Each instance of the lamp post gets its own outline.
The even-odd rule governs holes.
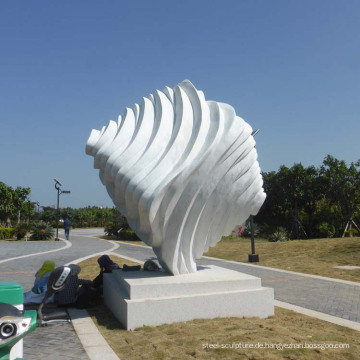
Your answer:
[[[69,194],[70,192],[71,191],[61,189],[62,184],[59,180],[55,179],[54,178],[55,184],[55,188],[57,191],[57,221],[56,234],[55,241],[59,241],[58,234],[58,226],[60,218],[60,213],[59,202],[60,194]]]
[[[255,249],[254,232],[253,219],[253,215],[250,215],[250,221],[251,239],[251,254],[248,255],[248,262],[259,262],[259,258],[258,254],[255,253]]]
[[[248,262],[259,262],[259,255],[255,253],[255,245],[254,232],[253,215],[250,215],[250,221],[251,239],[251,254],[248,255]],[[251,135],[254,137],[259,131],[259,129],[253,131]]]

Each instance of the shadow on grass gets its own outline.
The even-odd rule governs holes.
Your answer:
[[[87,309],[88,312],[91,317],[95,319],[97,324],[104,327],[108,330],[121,330],[126,331],[122,326],[120,323],[111,312],[105,305],[103,302],[102,304],[100,304],[96,307]]]

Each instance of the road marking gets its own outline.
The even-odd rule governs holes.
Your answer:
[[[77,259],[65,264],[65,266],[71,264],[78,264],[78,263],[86,260],[95,256],[97,256],[111,253],[118,248],[119,248],[120,245],[114,241],[108,240],[104,240],[113,244],[113,247],[110,249],[106,251],[99,252]]]
[[[132,243],[121,240],[119,240],[120,245],[121,244],[133,246],[143,248],[151,248],[152,250],[152,247],[147,245],[148,244],[143,243],[146,245],[132,244]]]
[[[72,246],[72,244],[70,241],[63,239],[59,239],[64,242],[65,242],[66,245],[58,249],[51,250],[42,252],[24,255],[7,259],[3,260],[0,261],[0,264],[11,261],[29,257],[34,256],[36,256],[51,253],[59,251],[64,250]]]
[[[130,257],[120,254],[116,253],[111,253],[114,255],[121,258],[137,263],[142,264],[144,264],[144,261],[141,261],[141,260]]]

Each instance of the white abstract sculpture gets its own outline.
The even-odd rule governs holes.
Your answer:
[[[266,197],[262,187],[263,182],[258,163],[252,129],[245,121],[236,115],[234,110],[230,105],[213,101],[206,101],[203,92],[196,89],[190,81],[186,80],[172,89],[168,87],[143,98],[141,106],[136,103],[132,109],[126,108],[123,120],[120,116],[118,122],[110,121],[107,127],[103,127],[101,131],[92,130],[86,146],[86,153],[94,157],[94,167],[100,170],[100,178],[117,208],[126,216],[130,226],[145,243],[152,247],[161,265],[169,272],[174,275],[197,272],[195,259],[200,258],[211,246],[215,246],[222,236],[229,234],[236,224],[243,224],[249,216],[257,214]]]

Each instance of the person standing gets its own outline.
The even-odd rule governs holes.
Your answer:
[[[67,217],[64,222],[65,236],[67,240],[69,239],[69,235],[71,226],[72,224],[71,222]]]

